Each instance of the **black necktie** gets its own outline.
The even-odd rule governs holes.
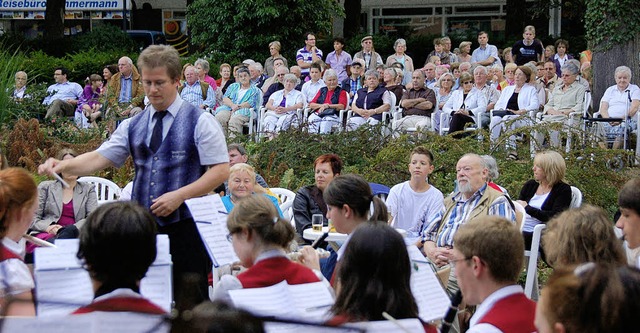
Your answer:
[[[153,117],[156,121],[153,130],[150,142],[149,148],[155,153],[158,149],[162,143],[163,125],[163,119],[166,115],[168,111],[156,111]]]

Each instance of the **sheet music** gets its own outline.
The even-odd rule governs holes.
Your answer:
[[[422,262],[429,262],[428,260],[417,247],[415,244],[408,244],[407,246],[407,250],[409,255],[409,259],[413,261]]]
[[[185,201],[195,221],[197,227],[202,239],[213,262],[215,267],[231,264],[239,260],[236,255],[231,244],[225,237],[229,232],[226,225],[227,215],[219,212],[227,212],[221,200],[219,195],[215,194],[191,199]]]
[[[261,288],[253,288],[230,290],[229,293],[231,299],[235,306],[246,310],[257,315],[266,316],[290,317],[294,314],[300,314],[300,309],[298,309],[291,295],[286,280],[272,286]]]
[[[433,271],[429,263],[412,261],[412,272],[410,280],[411,289],[418,306],[419,313],[419,317],[423,320],[427,322],[443,318],[451,302],[447,294],[440,284],[436,275]]]
[[[89,304],[93,300],[94,294],[89,274],[81,265],[76,256],[79,246],[79,239],[65,239],[56,241],[56,248],[35,248],[34,272],[37,300],[37,316],[56,316],[67,315],[84,305]],[[169,240],[167,235],[157,235],[156,245],[157,249],[156,259],[141,282],[140,294],[168,312],[171,308],[172,298],[172,266],[169,251]]]
[[[102,312],[81,315],[67,316],[62,320],[58,317],[8,317],[3,319],[1,330],[5,332],[36,333],[48,332],[46,333],[106,333],[127,332],[134,333],[153,332],[168,333],[170,328],[168,324],[158,324],[164,321],[163,316],[151,315],[146,315],[123,312],[116,313]]]
[[[293,285],[289,285],[288,289],[296,305],[296,308],[304,310],[301,316],[301,320],[306,320],[319,322],[323,322],[329,319],[328,314],[329,309],[335,302],[334,298],[326,284],[322,282],[318,282],[314,283],[310,283]]]

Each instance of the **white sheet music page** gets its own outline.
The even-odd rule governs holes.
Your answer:
[[[328,311],[335,301],[333,296],[324,282],[316,282],[314,283],[309,283],[293,285],[289,285],[289,291],[298,309],[302,309],[301,319],[316,322],[323,322],[329,319]]]
[[[162,316],[131,313],[125,312],[98,312],[80,315],[68,316],[63,319],[56,317],[8,317],[3,320],[2,326],[3,332],[38,333],[117,333],[121,332],[136,333],[152,332],[157,333],[162,333],[169,332],[170,326]]]
[[[400,332],[424,332],[424,328],[420,320],[416,318],[417,319],[397,319],[396,322],[388,321],[377,321],[363,322],[351,323],[343,325],[347,327],[354,327],[366,329],[366,333],[377,333]],[[398,325],[403,326],[399,327]]]
[[[298,318],[301,313],[301,309],[297,307],[295,301],[290,293],[289,286],[285,280],[275,285],[261,288],[253,288],[230,290],[229,293],[231,299],[235,306],[246,310],[254,314],[262,316],[273,316],[287,318]]]
[[[436,275],[433,271],[429,263],[415,261],[411,261],[412,268],[412,272],[410,280],[411,289],[418,306],[419,313],[419,317],[423,320],[427,322],[443,318],[451,302],[447,294],[440,284]]]

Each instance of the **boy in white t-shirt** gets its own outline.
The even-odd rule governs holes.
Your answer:
[[[409,165],[408,165],[411,176],[410,180],[396,185],[391,188],[386,203],[392,218],[391,225],[397,228],[406,230],[408,239],[417,239],[425,225],[422,221],[428,221],[430,217],[440,211],[443,205],[443,194],[436,188],[428,183],[428,177],[434,170],[432,153],[422,146],[418,146],[411,152]],[[428,217],[425,219],[421,218],[424,216]]]

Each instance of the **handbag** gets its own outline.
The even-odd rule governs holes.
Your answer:
[[[503,117],[507,115],[515,115],[515,113],[509,110],[493,110],[492,112],[492,116]]]
[[[336,115],[336,109],[330,108],[328,108],[322,111],[323,112],[318,113],[318,116],[322,118],[326,116]]]

